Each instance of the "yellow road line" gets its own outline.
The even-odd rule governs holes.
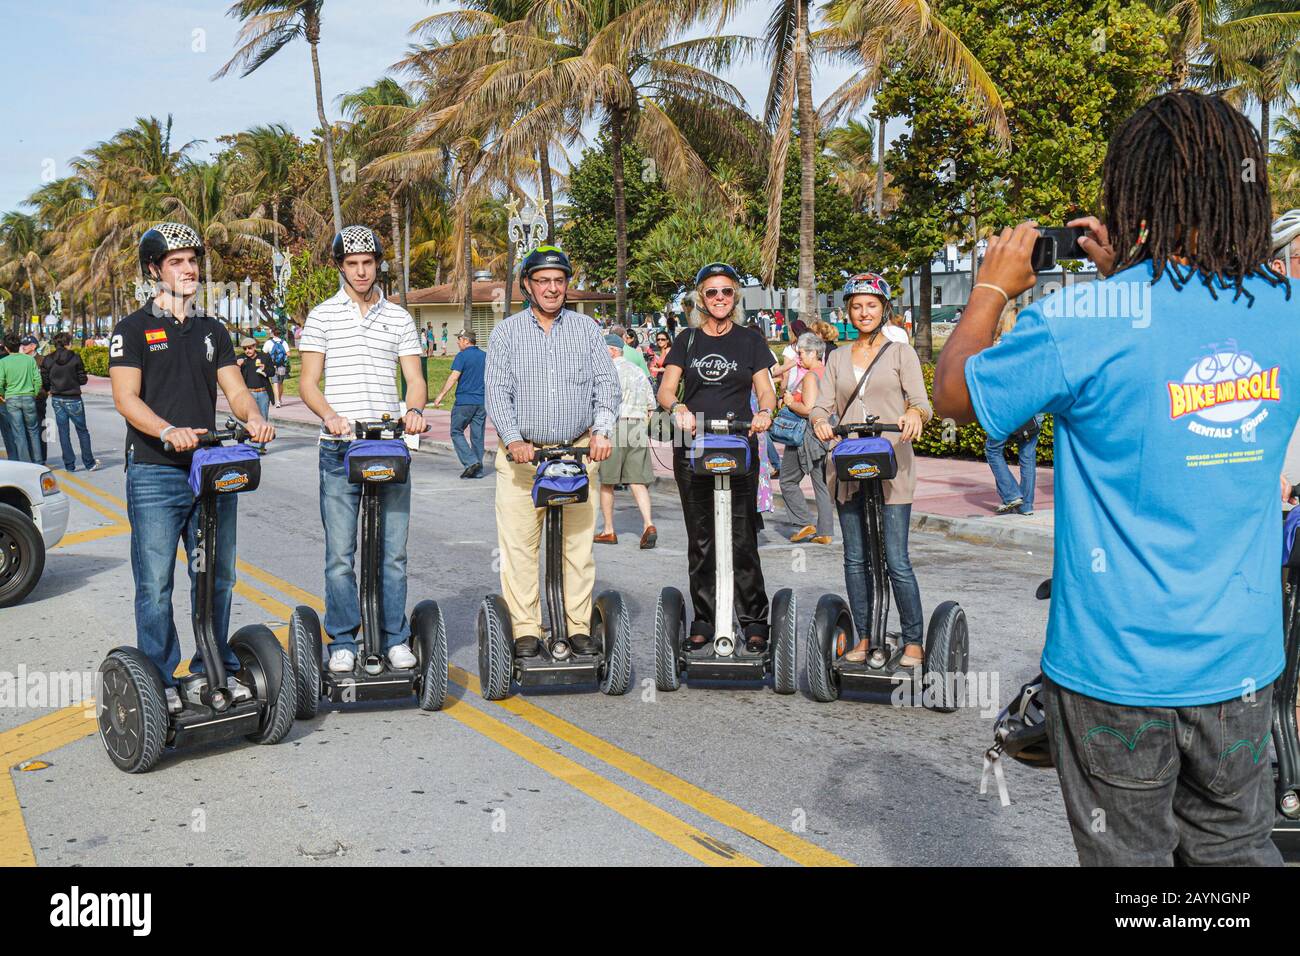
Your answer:
[[[525,721],[692,808],[717,822],[747,835],[796,863],[807,866],[853,866],[851,862],[662,769],[518,697],[496,703]],[[475,693],[481,692],[478,678],[453,665],[449,672],[452,680]],[[287,593],[294,586],[261,569],[256,569],[260,580]],[[302,602],[319,611],[325,607],[318,597],[300,591]]]
[[[35,866],[35,857],[26,828],[12,777],[7,770],[0,775],[0,866]]]
[[[83,491],[90,493],[110,502],[125,511],[128,506],[126,501],[104,490],[93,484],[77,478],[63,470],[57,470],[56,474],[61,482],[71,483]]]
[[[636,779],[683,803],[710,818],[749,836],[796,863],[807,866],[853,866],[850,862],[780,827],[662,769],[518,697],[512,697],[495,703],[524,720]],[[458,667],[451,666],[450,679],[476,694],[480,692],[479,679]]]
[[[62,489],[65,494],[102,515],[118,526],[125,524],[125,517],[113,511],[86,495],[65,485]],[[64,472],[62,477],[67,480],[68,476]]]
[[[443,710],[461,723],[480,733],[553,776],[576,789],[698,860],[713,866],[759,866],[756,861],[620,786],[471,706],[450,697]]]
[[[130,534],[130,527],[124,524],[112,526],[90,529],[65,535],[56,547],[60,548],[67,547],[96,540]]]

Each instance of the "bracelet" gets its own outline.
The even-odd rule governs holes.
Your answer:
[[[422,409],[408,408],[408,412],[414,412],[418,414],[423,418],[424,416],[424,410]]]
[[[170,431],[174,430],[179,426],[169,425],[162,429],[159,435],[159,440],[166,442],[166,436]]]
[[[1006,291],[999,286],[989,283],[979,282],[974,285],[973,288],[986,288],[997,292],[1002,295],[1004,302],[1004,306],[1010,301],[1010,297]]]
[[[770,417],[774,414],[773,410],[765,408],[760,408],[758,411],[759,414],[766,414]]]

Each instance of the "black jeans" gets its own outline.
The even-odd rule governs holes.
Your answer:
[[[715,599],[715,541],[713,515],[713,477],[694,475],[682,451],[674,455],[674,475],[678,488],[688,536],[688,572],[694,616],[690,636],[714,637]],[[757,530],[757,475],[731,475],[733,568],[735,615],[746,637],[756,636],[767,637],[769,608],[758,551]]]
[[[1272,711],[1272,685],[1256,692],[1254,701],[1238,698],[1214,704],[1174,708],[1125,706],[1103,702],[1063,688],[1044,677],[1044,700],[1050,744],[1081,866],[1281,865],[1281,855],[1270,838],[1274,817],[1269,739]]]

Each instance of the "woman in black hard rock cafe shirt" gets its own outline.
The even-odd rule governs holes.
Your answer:
[[[730,413],[738,420],[750,420],[750,471],[732,476],[732,542],[720,545],[733,548],[737,619],[751,651],[765,649],[768,635],[768,602],[758,553],[756,500],[758,454],[757,435],[769,429],[776,400],[770,374],[774,359],[759,331],[738,325],[740,276],[726,263],[710,263],[696,275],[694,327],[680,331],[664,363],[664,372],[657,395],[660,406],[672,409],[680,431],[693,436],[697,419],[723,419]],[[688,570],[693,613],[687,650],[703,648],[713,640],[716,541],[713,526],[713,478],[696,475],[691,471],[683,442],[674,443],[674,470],[688,535]],[[750,391],[757,392],[759,413],[751,414]],[[679,383],[684,387],[679,401]]]

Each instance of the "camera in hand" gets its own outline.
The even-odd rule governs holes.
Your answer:
[[[1033,271],[1041,273],[1055,270],[1059,260],[1086,259],[1087,255],[1079,245],[1079,239],[1085,235],[1086,231],[1083,227],[1047,227],[1039,229],[1040,235],[1034,245],[1031,259]]]

